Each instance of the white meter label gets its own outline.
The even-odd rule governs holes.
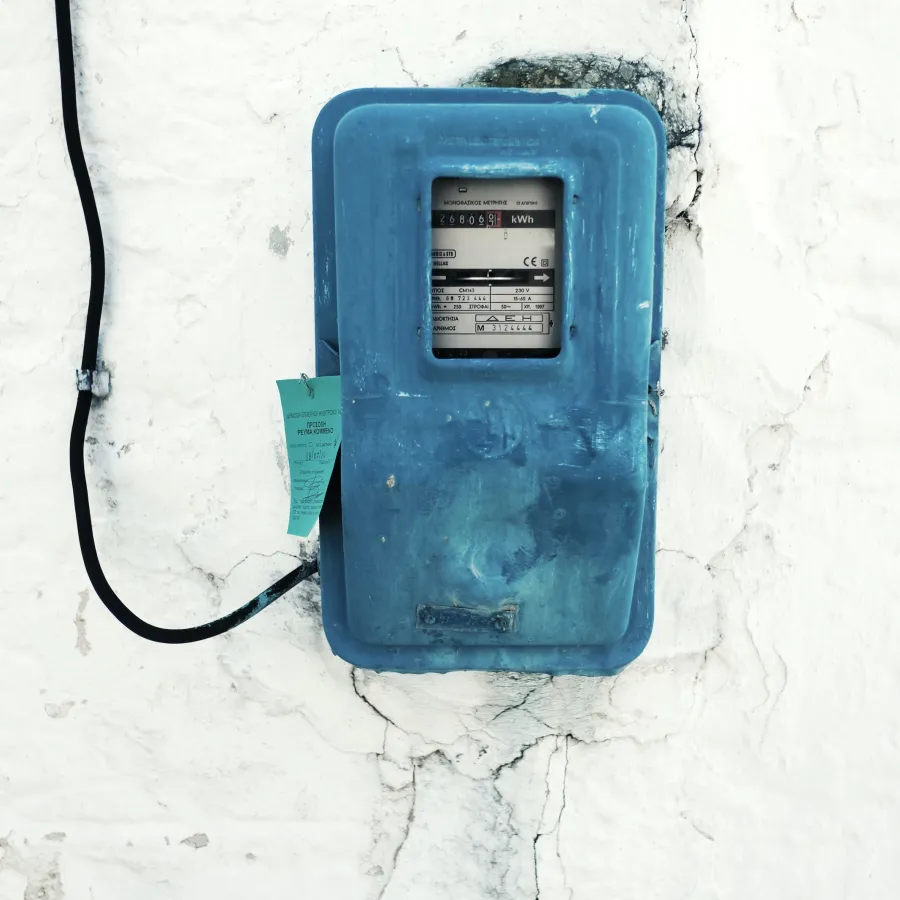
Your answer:
[[[432,278],[431,282],[432,344],[436,356],[554,356],[560,349],[559,258],[562,211],[562,182],[549,178],[507,179],[442,178],[434,180],[432,194]]]

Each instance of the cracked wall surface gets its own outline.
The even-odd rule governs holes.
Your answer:
[[[897,582],[900,575],[900,430],[891,413],[897,389],[900,169],[891,78],[898,11],[840,0],[774,0],[766,5],[646,0],[439,4],[209,0],[127,4],[75,4],[81,130],[104,228],[108,274],[101,352],[114,388],[94,409],[85,450],[99,552],[113,586],[139,614],[159,625],[198,624],[247,600],[316,549],[286,536],[287,472],[275,379],[313,370],[310,133],[317,110],[338,91],[360,86],[485,84],[636,89],[660,108],[669,135],[656,628],[641,658],[613,679],[460,673],[413,677],[354,670],[331,655],[322,633],[317,580],[304,584],[239,630],[196,647],[142,644],[108,615],[88,584],[76,545],[66,454],[89,279],[87,242],[61,130],[52,6],[37,2],[0,15],[0,262],[0,618],[0,900],[323,897],[345,900],[673,900],[677,898],[894,898],[900,879],[900,739]]]

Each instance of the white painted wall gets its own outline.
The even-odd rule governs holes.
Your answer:
[[[160,624],[196,623],[241,602],[293,565],[276,378],[313,370],[309,138],[316,111],[336,92],[359,85],[453,84],[481,66],[513,54],[599,51],[664,62],[703,103],[703,192],[692,212],[698,228],[674,224],[668,242],[658,573],[658,623],[648,652],[615,680],[460,674],[436,678],[356,674],[329,653],[317,619],[315,588],[299,590],[234,634],[194,647],[147,645],[122,630],[91,593],[78,555],[68,481],[67,446],[88,284],[87,240],[62,138],[51,0],[6,0],[0,14],[0,900],[288,897],[405,900],[506,898],[646,900],[685,898],[895,898],[900,878],[900,682],[898,396],[900,181],[895,93],[897,6],[872,0],[775,0],[765,3],[659,0],[307,3],[295,0],[99,1],[77,4],[82,130],[105,230],[109,270],[102,354],[113,373],[113,394],[93,417],[90,475],[100,551],[114,586],[142,614]],[[291,231],[284,256],[269,249],[272,227]],[[674,172],[676,187],[691,183],[692,158]]]

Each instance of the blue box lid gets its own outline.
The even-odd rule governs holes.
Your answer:
[[[315,289],[318,375],[342,374],[343,444],[319,523],[323,626],[334,653],[359,667],[404,672],[441,672],[469,669],[612,675],[637,656],[649,640],[653,616],[656,476],[666,144],[660,116],[644,99],[624,91],[527,91],[512,89],[365,89],[338,95],[320,112],[313,134]],[[560,179],[563,193],[562,342],[557,357],[444,359],[431,352],[431,184],[447,176],[506,178],[543,176]]]

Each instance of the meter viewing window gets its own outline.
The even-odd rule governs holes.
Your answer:
[[[561,259],[562,181],[554,178],[490,179],[477,178],[437,178],[432,185],[432,271],[431,282],[432,342],[434,356],[442,358],[553,357],[559,354],[561,327]]]

